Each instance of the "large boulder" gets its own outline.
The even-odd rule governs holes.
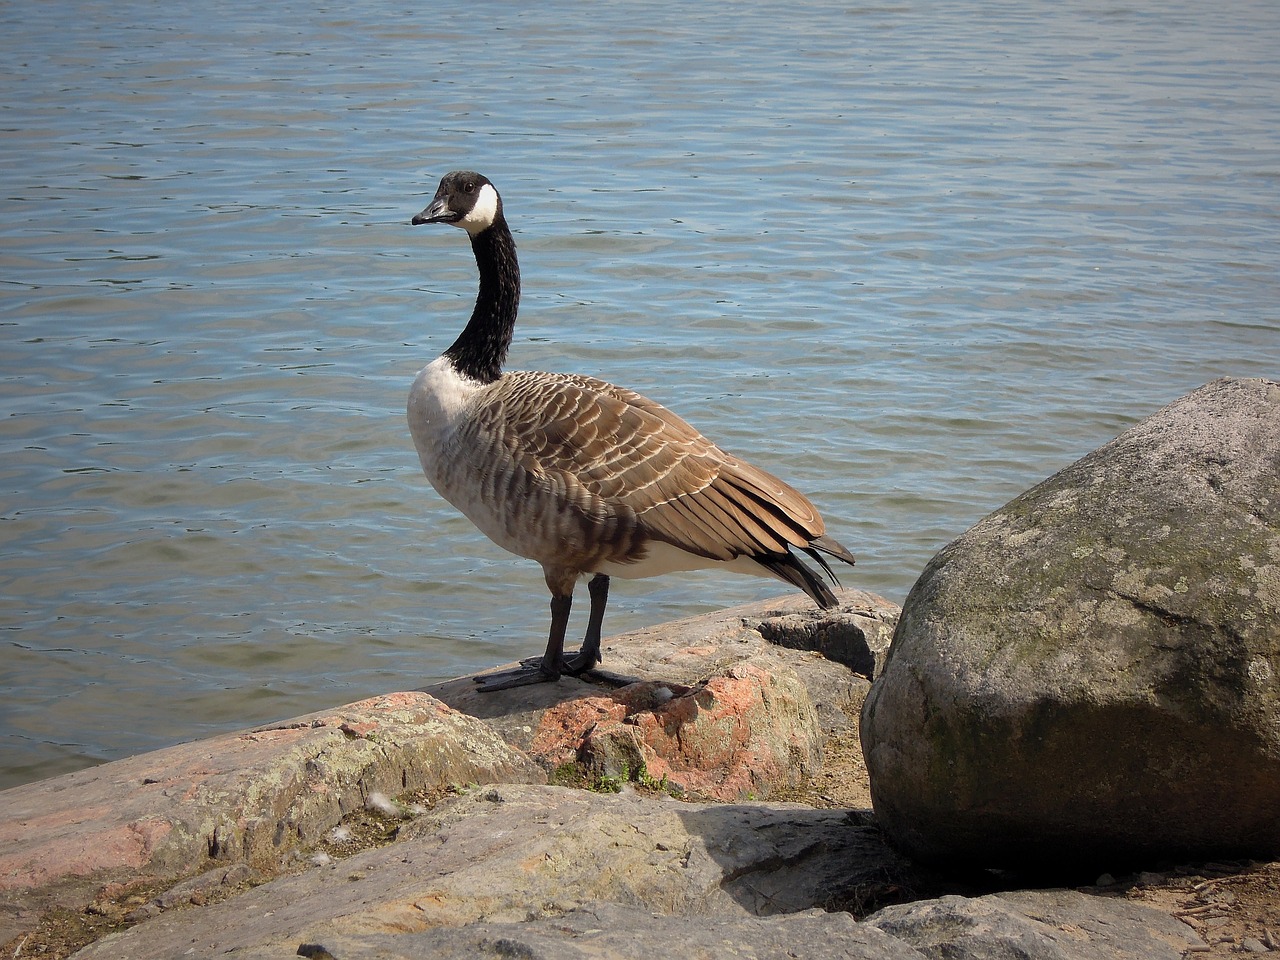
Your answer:
[[[885,667],[865,701],[861,733],[876,814],[894,844],[917,859],[999,865],[1071,863],[1104,868],[1130,857],[1272,855],[1280,851],[1280,396],[1280,384],[1262,380],[1218,380],[1177,401],[980,522],[932,559],[906,600]]]

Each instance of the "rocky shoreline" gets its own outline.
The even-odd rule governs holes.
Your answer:
[[[805,637],[864,665],[884,653],[897,610],[879,598],[849,590],[839,610],[823,615],[793,597],[662,626],[610,641],[606,662],[645,685],[674,691],[616,720],[620,691],[579,681],[476,697],[468,680],[386,697],[121,761],[3,792],[0,816],[3,957],[137,958],[212,955],[239,957],[635,956],[679,942],[690,956],[719,956],[731,943],[740,956],[855,957],[982,956],[1075,957],[1175,957],[1271,948],[1280,921],[1276,898],[1280,867],[1260,864],[1146,865],[1162,872],[1046,889],[1026,878],[983,871],[939,873],[905,861],[886,844],[865,801],[870,791],[857,743],[857,717],[869,680],[844,665],[799,646]],[[683,688],[702,691],[702,716],[761,732],[751,757],[733,749],[707,754],[705,739],[689,738],[659,766],[629,764],[615,740],[653,726]],[[476,703],[483,720],[448,705]]]

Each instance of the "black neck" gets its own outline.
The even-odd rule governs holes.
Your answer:
[[[457,339],[445,353],[460,373],[486,384],[498,380],[512,338],[520,294],[520,278],[514,240],[504,219],[500,215],[492,225],[472,238],[472,245],[479,272],[479,291],[471,319]]]

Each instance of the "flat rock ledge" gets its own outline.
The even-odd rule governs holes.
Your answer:
[[[1181,923],[1148,907],[1066,891],[1023,892],[1009,897],[949,898],[881,911],[859,924],[842,908],[893,859],[875,828],[843,811],[823,811],[792,804],[737,805],[690,803],[633,794],[603,795],[569,788],[504,786],[471,791],[412,823],[393,845],[262,886],[203,911],[167,914],[89,946],[77,956],[86,960],[164,960],[185,955],[267,960],[303,956],[349,960],[434,957],[639,957],[678,946],[683,956],[913,959],[935,956],[1011,956],[1057,958],[1179,957],[1196,940]]]
[[[469,678],[135,757],[0,793],[0,956],[36,956],[23,946],[49,910],[119,912],[132,924],[80,949],[76,958],[302,957],[335,960],[441,957],[639,957],[675,947],[688,957],[907,958],[1175,958],[1204,944],[1190,927],[1162,911],[1118,897],[1071,890],[1031,890],[917,900],[870,912],[878,901],[911,898],[899,882],[911,870],[885,842],[870,810],[828,809],[768,800],[819,772],[827,738],[856,736],[856,715],[893,631],[898,609],[874,595],[846,590],[839,610],[820,613],[800,597],[750,605],[610,640],[605,667],[636,682],[621,689],[575,681],[479,696]],[[384,817],[386,842],[347,856],[329,855],[351,818],[370,807]],[[598,778],[619,793],[553,785],[568,769]],[[388,798],[427,797],[421,808]]]

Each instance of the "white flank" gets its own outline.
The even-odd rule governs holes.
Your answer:
[[[597,572],[619,579],[642,579],[672,573],[714,568],[724,569],[736,573],[774,579],[783,579],[749,557],[740,556],[728,561],[721,561],[702,557],[661,541],[650,541],[646,547],[646,555],[644,559],[634,563],[606,562],[590,572]]]

